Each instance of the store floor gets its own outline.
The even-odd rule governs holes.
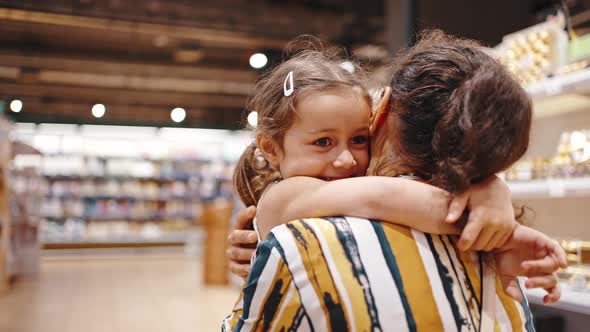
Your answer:
[[[140,332],[162,331],[175,332],[219,331],[221,319],[230,311],[239,290],[235,287],[204,287],[201,281],[202,273],[200,262],[196,259],[177,255],[167,257],[142,256],[87,258],[46,258],[42,260],[39,277],[34,280],[23,280],[14,284],[10,292],[0,297],[0,332],[7,332]]]

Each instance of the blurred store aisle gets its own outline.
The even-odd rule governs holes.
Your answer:
[[[125,258],[85,258],[81,259],[63,258],[42,259],[40,276],[37,280],[17,282],[11,291],[0,298],[0,331],[23,332],[79,332],[110,331],[114,332],[189,331],[219,331],[222,318],[230,311],[239,291],[237,287],[204,287],[201,282],[202,271],[199,260],[183,256],[153,257],[130,256]]]

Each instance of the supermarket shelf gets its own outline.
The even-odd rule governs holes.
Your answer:
[[[201,197],[193,196],[173,196],[151,197],[142,197],[127,195],[71,195],[65,194],[67,195],[46,195],[46,198],[52,199],[69,200],[116,200],[139,201],[153,201],[157,202],[170,201],[183,201],[196,202],[201,201]]]
[[[578,93],[582,94],[590,92],[590,67],[582,70],[563,75],[548,78],[538,83],[532,84],[526,87],[525,89],[532,98],[541,98],[554,96],[571,93]]]
[[[79,181],[83,180],[96,181],[143,181],[166,182],[180,181],[185,182],[191,180],[191,176],[160,177],[144,177],[122,176],[109,175],[107,176],[80,175],[44,175],[45,178],[51,181]]]
[[[568,311],[589,315],[590,315],[590,291],[578,290],[572,289],[567,283],[561,282],[560,284],[562,292],[561,293],[561,299],[556,303],[547,306]],[[525,292],[526,296],[530,303],[539,305],[543,305],[543,298],[546,292],[540,289],[526,289]]]
[[[176,234],[165,234],[154,238],[150,237],[132,236],[126,236],[107,238],[83,239],[60,239],[44,240],[42,244],[42,249],[69,249],[92,248],[115,248],[138,247],[184,246],[195,234],[190,233],[178,233]]]
[[[530,198],[552,198],[569,197],[590,196],[590,178],[571,178],[567,179],[557,179],[537,180],[522,182],[509,182],[508,184],[512,192],[512,196],[517,199]]]
[[[119,221],[142,222],[159,222],[172,220],[176,220],[197,221],[197,215],[167,215],[153,216],[151,217],[147,216],[136,218],[131,217],[123,215],[107,215],[97,216],[93,215],[77,216],[56,216],[46,215],[41,217],[51,220],[81,219],[87,221]]]

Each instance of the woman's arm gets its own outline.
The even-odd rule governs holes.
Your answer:
[[[448,192],[430,185],[411,180],[388,177],[369,176],[330,181],[326,181],[309,177],[295,177],[284,180],[272,186],[263,196],[258,205],[257,224],[261,237],[264,238],[273,227],[294,220],[307,217],[344,216],[360,217],[380,220],[412,227],[420,231],[437,234],[459,234],[459,229],[455,226],[444,222],[447,214],[451,196]]]

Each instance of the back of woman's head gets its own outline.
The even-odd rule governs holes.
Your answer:
[[[392,111],[397,117],[398,133],[397,146],[403,167],[426,179],[432,184],[453,192],[463,191],[473,184],[507,168],[524,154],[528,146],[532,114],[531,102],[525,91],[504,67],[475,42],[453,38],[439,31],[431,31],[423,34],[417,44],[403,53],[395,60],[393,77],[391,81],[392,95]]]
[[[285,133],[295,121],[297,104],[309,95],[342,89],[348,89],[352,93],[357,93],[370,104],[370,99],[358,76],[346,70],[342,65],[344,58],[340,57],[337,52],[331,52],[325,49],[318,39],[304,35],[287,45],[288,59],[261,76],[256,85],[255,92],[248,105],[248,111],[257,112],[258,116],[257,126],[254,130],[255,134],[263,134],[281,147]],[[234,187],[240,198],[247,205],[256,205],[262,193],[268,184],[280,178],[280,174],[265,161],[254,141],[244,152],[239,160],[234,173]],[[292,87],[292,94],[284,93]],[[292,82],[287,78],[292,74]]]

